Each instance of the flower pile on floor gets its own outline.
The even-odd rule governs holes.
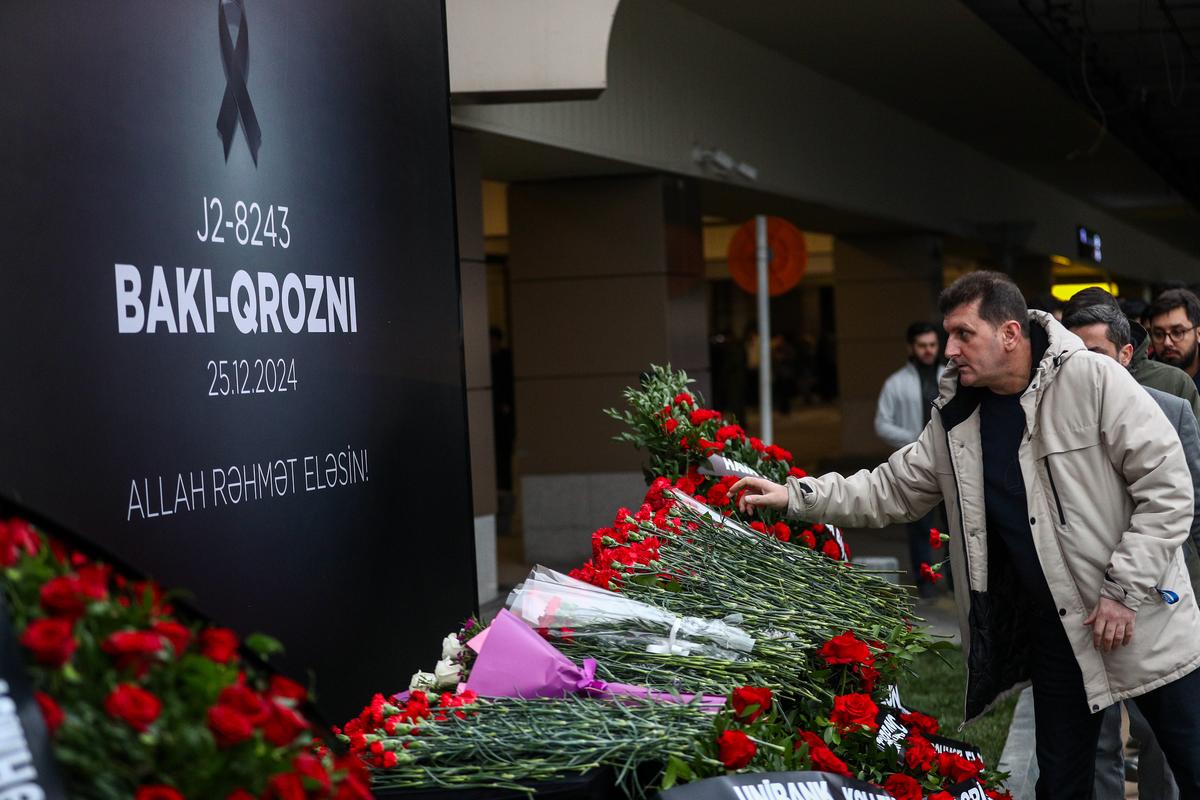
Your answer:
[[[166,592],[152,581],[131,581],[108,565],[68,548],[19,519],[0,521],[0,558],[5,602],[24,654],[55,757],[70,797],[148,800],[302,798],[370,798],[369,775],[357,756],[334,756],[314,739],[310,722],[302,712],[310,690],[241,656],[239,640],[232,630],[189,621],[177,615]],[[280,650],[278,642],[258,635],[245,643],[265,655]]]
[[[912,624],[906,590],[850,563],[841,536],[827,526],[793,527],[777,515],[743,520],[727,490],[737,479],[720,471],[749,471],[780,481],[797,471],[788,452],[758,442],[686,390],[687,376],[655,367],[639,389],[626,392],[632,411],[614,414],[632,427],[622,438],[650,452],[647,496],[636,510],[621,508],[611,523],[592,534],[592,558],[568,576],[539,566],[508,598],[507,607],[487,629],[473,619],[442,642],[442,657],[431,672],[418,672],[405,692],[376,698],[340,731],[341,739],[370,766],[376,787],[502,787],[529,791],[538,782],[607,766],[630,797],[729,772],[816,771],[841,780],[859,780],[901,800],[945,800],[969,792],[1004,799],[1003,777],[969,744],[940,736],[937,719],[903,706],[899,691],[915,655],[941,646]]]

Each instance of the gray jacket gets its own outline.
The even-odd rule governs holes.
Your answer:
[[[1192,479],[1195,511],[1191,525],[1190,538],[1184,542],[1183,548],[1194,595],[1200,599],[1200,428],[1190,405],[1186,400],[1151,387],[1143,387],[1158,404],[1178,434]]]
[[[925,426],[924,409],[925,404],[921,394],[920,378],[916,367],[910,362],[887,378],[879,396],[874,424],[877,435],[892,448],[898,449],[917,440]],[[940,381],[944,366],[938,365],[937,380]]]

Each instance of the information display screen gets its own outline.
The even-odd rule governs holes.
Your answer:
[[[0,9],[0,277],[0,493],[80,532],[165,584],[188,589],[198,609],[243,634],[263,630],[288,646],[282,666],[300,678],[315,669],[320,709],[335,722],[358,710],[373,692],[405,689],[410,673],[439,655],[430,650],[475,604],[475,578],[442,3],[431,0],[195,0],[59,0],[53,3],[5,3]]]

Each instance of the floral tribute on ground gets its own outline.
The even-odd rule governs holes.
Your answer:
[[[531,791],[535,782],[607,766],[632,798],[674,785],[735,772],[813,770],[869,782],[893,797],[920,800],[969,791],[1004,799],[1003,778],[971,745],[940,737],[936,718],[900,706],[898,690],[916,654],[942,646],[912,624],[907,591],[808,543],[802,533],[778,519],[741,519],[732,513],[731,480],[701,473],[692,453],[707,457],[714,441],[776,481],[794,469],[783,451],[770,454],[736,432],[704,429],[722,420],[691,412],[703,409],[693,395],[677,389],[682,374],[655,369],[641,389],[627,393],[640,421],[661,411],[654,436],[677,438],[676,452],[648,439],[639,420],[640,444],[651,451],[650,488],[637,510],[623,508],[592,539],[592,559],[568,576],[539,566],[510,595],[502,614],[486,629],[473,619],[443,641],[442,658],[432,672],[416,673],[405,692],[378,696],[339,732],[343,741],[371,767],[375,787],[505,788]]]
[[[4,598],[21,645],[58,765],[72,797],[155,800],[369,798],[369,774],[357,756],[335,756],[316,740],[303,709],[310,696],[307,687],[257,665],[257,659],[242,658],[239,639],[230,629],[188,621],[176,613],[169,594],[152,581],[135,581],[41,533],[20,518],[0,522],[0,565],[3,569]],[[250,636],[244,644],[264,658],[282,648],[266,635]]]

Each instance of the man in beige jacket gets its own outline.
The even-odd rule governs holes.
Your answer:
[[[949,361],[931,419],[917,441],[900,449],[874,471],[789,480],[785,487],[757,478],[743,479],[733,490],[747,489],[741,506],[786,508],[789,516],[857,527],[879,527],[918,518],[944,498],[950,520],[950,549],[967,672],[965,719],[970,722],[1002,698],[1032,681],[1037,711],[1038,797],[1090,798],[1101,710],[1120,700],[1134,697],[1156,733],[1184,797],[1200,797],[1200,671],[1200,618],[1179,550],[1192,524],[1192,481],[1176,434],[1157,405],[1116,361],[1092,353],[1048,314],[1028,311],[1018,289],[1002,274],[975,271],[957,280],[940,296]]]

